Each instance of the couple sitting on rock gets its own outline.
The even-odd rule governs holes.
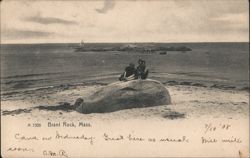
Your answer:
[[[148,70],[146,68],[146,62],[144,60],[140,59],[138,61],[138,65],[136,69],[135,66],[133,63],[131,63],[125,68],[125,72],[120,76],[119,80],[122,81],[127,81],[137,79],[146,79],[148,75]]]

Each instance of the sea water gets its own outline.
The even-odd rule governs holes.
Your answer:
[[[172,83],[178,81],[178,83],[193,83],[198,82],[203,84],[216,82],[228,85],[241,86],[241,88],[248,87],[249,77],[249,43],[141,43],[133,44],[141,47],[149,45],[153,45],[156,47],[166,46],[171,47],[184,46],[192,49],[192,51],[167,51],[166,54],[134,52],[128,51],[119,52],[114,49],[128,44],[122,43],[86,43],[86,47],[99,48],[103,49],[107,48],[113,51],[99,51],[75,52],[74,48],[78,44],[7,44],[1,45],[1,93],[16,91],[27,90],[31,88],[37,88],[62,85],[72,85],[80,83],[92,83],[103,82],[110,83],[118,80],[119,76],[130,62],[137,64],[138,59],[146,60],[146,64],[149,70],[149,78],[157,79],[164,83]]]

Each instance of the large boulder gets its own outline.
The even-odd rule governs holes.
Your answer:
[[[103,87],[98,90],[89,97],[86,102],[81,99],[77,100],[74,106],[78,112],[87,114],[90,113],[100,113],[111,112],[124,109],[137,108],[147,107],[154,106],[163,105],[167,105],[171,103],[171,99],[168,90],[160,82],[153,80],[148,79],[146,80],[134,80],[125,82],[121,81],[122,82],[116,82]]]

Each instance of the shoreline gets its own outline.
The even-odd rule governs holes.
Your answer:
[[[4,101],[9,100],[13,100],[10,98],[16,98],[16,96],[25,97],[25,95],[29,95],[35,93],[46,93],[50,94],[58,91],[62,91],[70,89],[74,89],[78,87],[91,86],[104,86],[117,81],[117,77],[115,76],[116,77],[101,78],[103,79],[93,80],[88,80],[83,82],[75,83],[64,84],[60,84],[45,86],[36,87],[20,89],[16,90],[5,91],[1,91],[1,99]],[[163,77],[153,77],[151,78],[160,81],[163,85],[168,86],[187,86],[198,87],[202,87],[210,89],[215,89],[226,90],[233,91],[231,90],[239,91],[243,91],[250,92],[250,86],[245,83],[241,84],[229,82],[221,81],[198,80],[192,79],[183,79],[169,78],[167,79]]]

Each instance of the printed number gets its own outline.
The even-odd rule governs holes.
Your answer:
[[[41,127],[41,124],[39,123],[33,123],[33,127]]]

